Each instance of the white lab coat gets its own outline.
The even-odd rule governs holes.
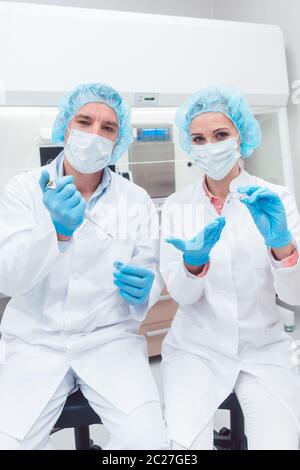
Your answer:
[[[22,440],[51,397],[70,367],[93,389],[123,412],[128,413],[148,400],[160,400],[148,363],[146,339],[138,334],[140,323],[145,317],[147,310],[159,297],[162,285],[157,265],[159,247],[158,232],[155,239],[150,240],[146,234],[150,223],[156,229],[155,219],[156,213],[151,200],[144,190],[113,172],[111,184],[90,212],[109,233],[116,234],[118,223],[127,223],[128,232],[132,236],[140,230],[138,239],[110,239],[87,220],[76,231],[71,242],[66,244],[58,243],[56,233],[49,214],[42,200],[42,192],[38,183],[41,170],[37,169],[13,177],[7,185],[0,206],[0,292],[12,297],[6,308],[1,325],[0,404],[0,431]],[[136,308],[129,306],[122,298],[113,282],[113,263],[115,259],[155,270],[156,275],[148,304]],[[111,208],[118,206],[120,199],[128,201],[128,208],[123,206],[115,220]],[[56,177],[56,162],[47,166],[51,178]]]
[[[248,210],[239,200],[227,199],[222,212],[227,222],[220,240],[211,251],[211,263],[207,275],[201,278],[191,275],[183,265],[182,253],[163,240],[167,237],[183,237],[188,240],[219,215],[203,190],[203,180],[198,183],[174,194],[167,199],[163,209],[163,224],[161,248],[161,271],[169,292],[179,307],[171,328],[164,342],[162,352],[162,368],[166,419],[170,438],[187,448],[213,416],[217,408],[233,389],[240,371],[246,371],[255,376],[257,380],[284,404],[299,425],[300,421],[300,379],[298,374],[295,347],[289,337],[283,330],[283,317],[275,302],[275,293],[288,304],[300,305],[300,261],[295,267],[283,268],[272,257]],[[300,252],[300,220],[294,199],[286,188],[268,183],[242,170],[239,176],[231,182],[230,190],[235,191],[239,186],[258,185],[267,187],[279,194],[285,206],[290,229]]]

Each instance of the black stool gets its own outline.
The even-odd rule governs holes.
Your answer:
[[[216,448],[220,450],[224,449],[231,450],[247,450],[247,439],[244,433],[244,418],[243,413],[238,400],[234,392],[232,392],[227,398],[219,407],[219,409],[228,410],[230,411],[230,429],[226,428],[222,428],[219,432],[214,431],[214,444]]]
[[[66,428],[74,428],[76,450],[101,450],[100,446],[94,444],[90,437],[89,426],[95,424],[102,424],[101,419],[90,406],[88,402],[80,390],[78,390],[67,398],[64,408],[51,433],[52,434]],[[230,411],[230,429],[226,428],[222,428],[219,432],[214,431],[214,444],[217,449],[221,450],[225,449],[230,450],[247,450],[247,439],[244,433],[244,419],[241,407],[234,392],[233,391],[219,407],[221,409]]]
[[[67,399],[61,414],[54,427],[51,433],[52,434],[65,428],[74,428],[76,450],[101,450],[101,447],[94,444],[90,437],[89,426],[95,424],[102,424],[101,419],[90,406],[87,400],[79,389],[67,398]]]

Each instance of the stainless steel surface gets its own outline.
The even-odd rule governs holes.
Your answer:
[[[137,134],[134,142],[130,147],[128,152],[129,168],[132,173],[134,182],[145,189],[152,198],[161,198],[166,197],[175,192],[175,165],[174,161],[175,157],[174,146],[172,135],[172,126],[169,124],[154,123],[156,124],[138,125],[135,126],[136,133],[142,129],[152,128],[154,129],[159,128],[166,129],[169,133],[164,141],[157,140],[153,141],[138,141]]]

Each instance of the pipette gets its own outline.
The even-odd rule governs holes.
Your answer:
[[[237,192],[231,192],[229,193],[230,199],[234,199],[241,200],[249,199],[249,196],[246,194],[241,193]]]
[[[110,238],[114,240],[114,236],[110,233],[104,230],[101,226],[94,218],[88,209],[85,209],[84,213],[84,217],[93,224]],[[56,189],[56,184],[55,180],[49,180],[49,181],[46,186],[47,189],[52,189],[52,190]]]
[[[90,212],[89,210],[85,209],[84,214],[85,218],[93,224],[110,238],[113,239],[114,239],[114,236],[110,233],[104,230],[100,225],[94,218]]]

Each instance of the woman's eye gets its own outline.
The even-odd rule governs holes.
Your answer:
[[[204,138],[200,136],[196,136],[193,138],[193,142],[197,144],[203,144],[204,142]]]
[[[221,140],[224,139],[228,138],[229,134],[225,132],[220,132],[216,134],[217,139]]]

